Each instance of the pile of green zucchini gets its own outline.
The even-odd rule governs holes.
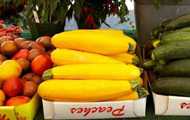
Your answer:
[[[190,97],[190,14],[182,16],[181,16],[171,20],[164,21],[160,26],[153,30],[152,35],[152,41],[154,48],[151,52],[150,58],[152,59],[144,63],[144,67],[148,69],[148,68],[154,71],[156,78],[151,84],[151,88],[155,93],[164,95],[183,96]]]

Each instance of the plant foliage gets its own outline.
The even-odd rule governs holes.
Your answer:
[[[100,24],[105,22],[106,17],[112,15],[118,15],[123,23],[124,20],[125,22],[125,17],[128,12],[127,6],[126,5],[125,0],[28,0],[27,7],[26,12],[27,10],[27,14],[26,14],[29,19],[35,21],[33,12],[35,11],[37,13],[40,23],[62,24],[65,23],[66,18],[67,19],[71,19],[73,17],[76,19],[77,23],[80,28],[97,28]]]

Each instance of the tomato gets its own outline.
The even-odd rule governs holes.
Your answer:
[[[29,55],[29,50],[27,49],[22,49],[20,50],[14,55],[12,59],[16,59],[23,58],[27,59]]]
[[[44,71],[52,67],[53,64],[50,57],[48,55],[44,54],[40,55],[39,55],[35,58],[33,60],[31,64],[32,71],[38,75],[42,75]]]

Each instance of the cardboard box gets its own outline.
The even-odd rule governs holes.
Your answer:
[[[159,95],[155,93],[153,93],[154,104],[155,108],[155,114],[158,115],[177,116],[190,116],[190,97],[183,97],[173,96],[169,96]]]
[[[16,106],[1,106],[0,108],[0,120],[5,120],[3,119],[8,120],[34,120],[36,113],[37,113],[40,102],[40,99],[38,95],[37,94],[30,100],[31,101],[27,103],[22,105]],[[5,116],[6,116],[5,118],[1,118],[1,117]]]
[[[146,99],[148,98],[141,98],[143,99],[135,100],[122,101],[106,102],[84,102],[86,103],[80,102],[54,102],[50,101],[42,100],[43,104],[44,114],[45,119],[94,119],[113,118],[128,118],[139,117],[143,117],[145,116],[146,108]]]

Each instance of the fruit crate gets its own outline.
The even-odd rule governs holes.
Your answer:
[[[160,94],[153,93],[153,98],[154,102],[155,112],[156,115],[165,116],[189,116],[190,114],[190,97],[186,97],[172,96],[158,95]]]
[[[16,106],[1,106],[0,109],[0,119],[2,120],[6,119],[4,120],[32,120],[34,119],[36,114],[38,110],[38,108],[40,104],[40,99],[38,95],[36,93],[31,100],[29,100],[31,101],[27,103],[22,105]]]

